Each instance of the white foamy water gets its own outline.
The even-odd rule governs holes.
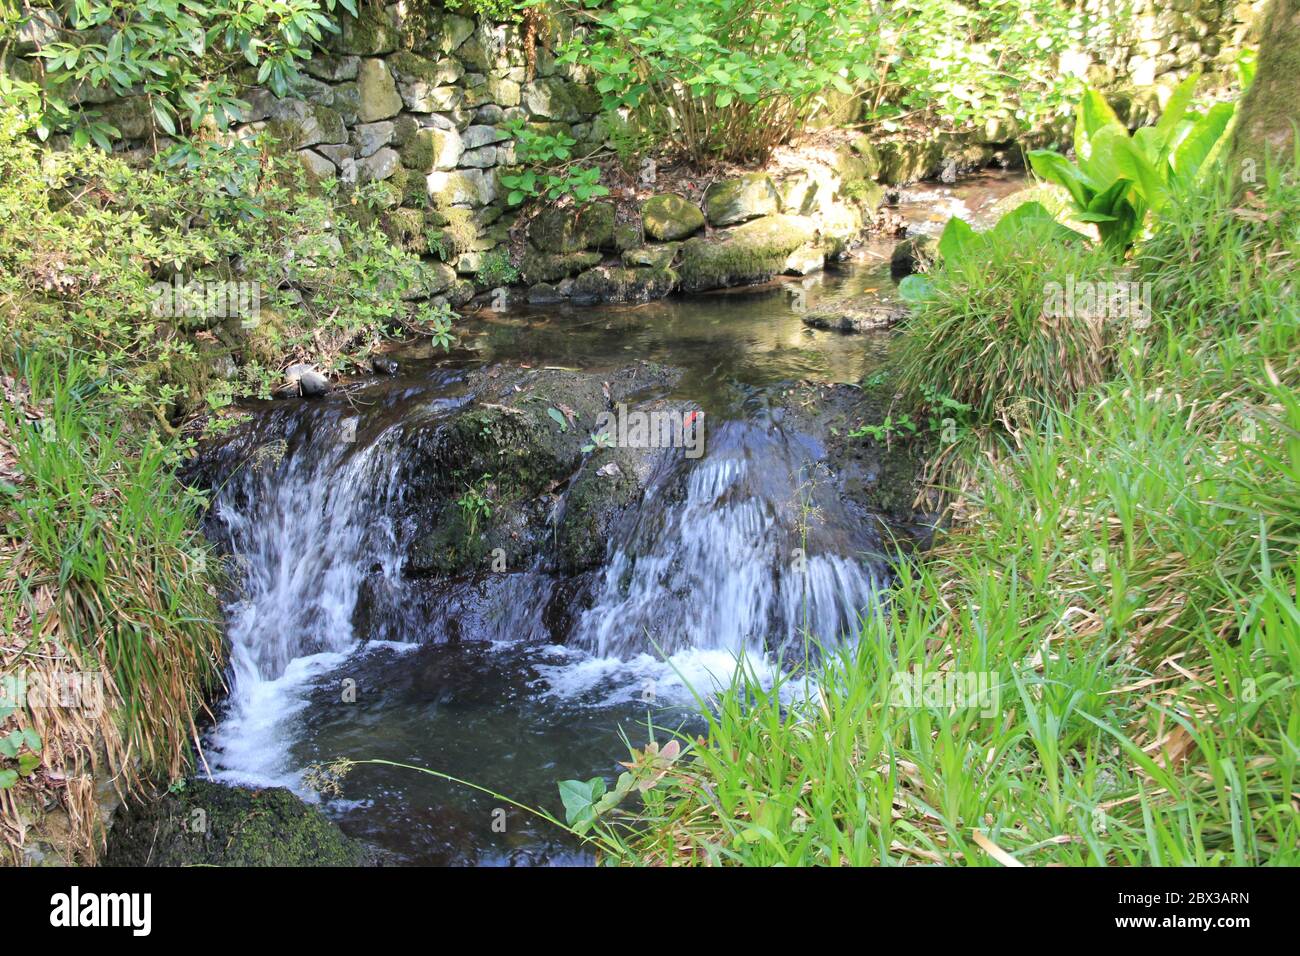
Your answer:
[[[832,643],[856,632],[859,614],[874,602],[881,583],[879,561],[853,552],[854,544],[820,508],[834,506],[834,494],[813,487],[800,470],[805,448],[790,448],[779,431],[737,424],[721,428],[706,458],[674,461],[657,476],[631,522],[610,541],[604,567],[588,582],[565,645],[552,647],[533,666],[532,691],[564,708],[688,707],[729,688],[740,665],[763,687],[783,679],[778,654],[802,661],[805,641]],[[410,648],[439,636],[535,647],[551,642],[541,611],[563,580],[539,568],[444,585],[435,602],[416,602],[416,584],[403,579],[398,523],[402,508],[402,485],[413,455],[397,425],[364,443],[344,440],[346,420],[317,405],[293,427],[284,459],[240,465],[216,497],[214,514],[244,577],[242,593],[227,606],[232,688],[221,720],[208,737],[208,762],[219,778],[242,784],[302,788],[292,750],[311,718],[303,712],[324,681],[335,681],[353,656],[374,649]],[[375,641],[363,646],[352,622],[363,585],[383,589],[391,600],[382,632],[413,642]],[[782,699],[797,700],[809,691],[803,681],[785,681]]]
[[[643,518],[629,539],[612,546],[594,602],[575,627],[574,643],[599,658],[626,658],[651,647],[666,655],[689,649],[726,651],[733,658],[744,652],[758,660],[774,646],[786,646],[805,635],[829,643],[856,631],[859,613],[873,602],[882,582],[862,555],[813,552],[799,521],[812,522],[796,467],[749,437],[694,464],[686,479],[684,500],[675,501],[673,485],[659,485],[643,506]]]
[[[392,463],[392,432],[361,448],[355,441],[354,421],[317,417],[309,454],[256,454],[231,475],[215,502],[215,513],[235,557],[234,571],[241,576],[241,596],[226,607],[230,648],[230,692],[221,721],[209,737],[208,761],[218,778],[244,784],[296,786],[300,770],[289,765],[288,748],[294,737],[295,718],[306,705],[306,695],[318,677],[340,666],[358,644],[351,622],[362,580],[375,564],[390,583],[400,580],[401,561],[391,517],[402,493]]]

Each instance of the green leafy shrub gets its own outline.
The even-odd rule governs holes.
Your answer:
[[[574,165],[573,158],[577,140],[563,131],[549,131],[530,127],[522,118],[506,122],[505,128],[515,140],[516,159],[526,167],[519,172],[502,175],[501,180],[508,190],[507,201],[509,205],[517,205],[528,199],[545,199],[552,202],[570,194],[580,203],[609,194],[608,188],[600,184],[600,169],[595,166]]]
[[[295,156],[271,156],[249,165],[240,151],[204,146],[196,166],[180,176],[162,164],[140,171],[92,147],[48,152],[21,133],[25,123],[10,113],[0,115],[0,330],[26,347],[56,354],[78,353],[125,411],[146,411],[163,422],[238,392],[265,393],[281,363],[295,358],[331,363],[352,349],[362,349],[385,329],[407,327],[408,312],[399,295],[420,280],[419,264],[393,245],[367,215],[337,215],[334,183],[313,186]],[[190,295],[190,281],[255,289],[257,304],[237,315],[207,310],[202,294]],[[235,380],[225,382],[213,373],[212,356],[232,352],[238,361]],[[346,210],[365,210],[362,196]]]
[[[1231,103],[1217,103],[1202,114],[1189,111],[1197,79],[1194,74],[1176,88],[1156,125],[1139,129],[1131,135],[1099,92],[1089,89],[1078,106],[1074,139],[1077,165],[1052,150],[1034,150],[1028,156],[1036,174],[1065,188],[1073,199],[1075,220],[1095,224],[1102,240],[1114,255],[1121,258],[1143,232],[1149,210],[1160,211],[1176,190],[1191,191],[1222,148],[1236,106]]]
[[[26,79],[16,76],[0,86],[0,105],[21,105],[42,140],[57,131],[70,128],[76,145],[92,142],[107,150],[120,133],[101,109],[81,104],[87,90],[102,90],[115,96],[140,95],[146,96],[156,131],[168,137],[210,121],[222,130],[246,108],[230,75],[239,64],[257,68],[255,81],[284,96],[298,75],[298,65],[311,55],[311,46],[338,30],[330,15],[338,6],[356,16],[355,0],[218,0],[201,4],[192,0],[164,3],[147,0],[79,0],[75,4],[38,0],[16,11],[6,4],[0,40],[6,40],[27,23],[59,28],[39,30],[36,55],[39,74]]]
[[[714,160],[761,161],[802,126],[825,88],[852,95],[855,83],[870,79],[870,62],[863,52],[876,20],[871,4],[860,0],[844,3],[825,0],[696,0],[618,0],[606,5],[567,3],[560,5],[588,31],[563,45],[560,60],[590,70],[607,109],[632,109],[651,99],[674,115],[684,154],[697,163]]]
[[[866,93],[868,117],[891,125],[890,117],[914,112],[935,116],[955,128],[981,127],[992,117],[1009,117],[1017,128],[1029,128],[1067,110],[1083,84],[1058,69],[1058,56],[1069,49],[1094,50],[1104,47],[1126,11],[1120,8],[1107,17],[1058,0],[1003,0],[991,3],[935,2],[931,0],[898,0],[889,4],[871,48],[873,81]]]

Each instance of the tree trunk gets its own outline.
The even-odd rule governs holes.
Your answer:
[[[1262,14],[1264,20],[1258,55],[1256,78],[1239,107],[1237,124],[1233,139],[1231,169],[1239,186],[1262,179],[1266,158],[1271,157],[1289,165],[1294,155],[1296,130],[1294,125],[1300,122],[1300,0],[1273,0]]]

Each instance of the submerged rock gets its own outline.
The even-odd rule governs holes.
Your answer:
[[[118,809],[110,831],[103,865],[130,867],[155,866],[354,866],[367,862],[363,846],[345,836],[324,814],[284,788],[256,789],[235,787],[191,779],[180,790],[143,803],[129,802]]]
[[[853,333],[859,333],[884,329],[895,324],[906,316],[906,310],[889,306],[870,306],[862,308],[836,307],[814,310],[801,317],[804,324],[814,328]]]
[[[938,254],[938,242],[934,237],[922,235],[906,238],[897,243],[891,255],[890,266],[891,276],[896,283],[909,275],[928,271]]]

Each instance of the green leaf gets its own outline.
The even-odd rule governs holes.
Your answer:
[[[595,817],[594,805],[606,793],[606,785],[603,778],[597,777],[587,781],[573,780],[561,781],[558,786],[562,802],[565,808],[566,822],[571,828],[590,823]]]
[[[562,433],[568,430],[568,422],[563,413],[554,407],[550,407],[547,411],[549,416],[558,423]]]
[[[929,299],[933,291],[933,283],[928,277],[920,274],[911,274],[902,279],[899,284],[899,294],[904,301],[912,305],[920,305]]]
[[[1039,176],[1059,186],[1063,186],[1080,209],[1087,207],[1088,200],[1097,190],[1077,166],[1060,153],[1048,150],[1035,150],[1030,152],[1030,165]]]
[[[0,770],[0,790],[8,789],[13,787],[17,783],[19,776],[15,770]]]
[[[1156,136],[1161,144],[1161,156],[1167,156],[1174,139],[1174,133],[1190,106],[1199,77],[1199,71],[1195,71],[1178,85],[1173,92],[1154,128]]]
[[[940,237],[938,244],[938,252],[945,261],[954,264],[962,259],[967,252],[973,249],[978,239],[978,235],[972,227],[962,219],[954,217],[949,219]]]
[[[1119,130],[1127,136],[1127,129],[1101,93],[1093,89],[1088,89],[1079,103],[1076,113],[1076,126],[1074,140],[1075,153],[1082,159],[1089,155],[1091,143],[1102,130],[1107,128]]]
[[[1235,112],[1235,103],[1219,103],[1209,109],[1194,125],[1178,146],[1171,159],[1171,165],[1179,181],[1189,185],[1209,166],[1211,158],[1217,154],[1225,138],[1224,134]]]

